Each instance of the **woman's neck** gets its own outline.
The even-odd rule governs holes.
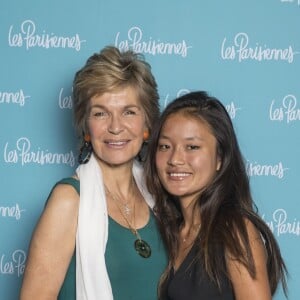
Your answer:
[[[121,193],[126,195],[132,193],[133,189],[135,185],[132,168],[133,168],[133,161],[120,165],[111,165],[98,161],[99,164],[101,169],[103,178],[104,184],[109,190],[114,192],[117,193],[121,191],[123,192]]]
[[[196,224],[199,224],[200,222],[200,218],[199,207],[197,204],[197,198],[194,198],[189,201],[184,201],[187,199],[180,199],[181,209],[184,220],[184,226],[185,228],[189,228]]]

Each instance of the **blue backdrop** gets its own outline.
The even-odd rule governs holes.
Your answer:
[[[254,197],[260,213],[271,228],[280,246],[290,274],[288,282],[291,300],[300,299],[300,264],[299,260],[300,246],[299,174],[300,162],[300,0],[230,0],[224,1],[200,0],[178,1],[172,0],[158,1],[53,0],[11,0],[0,3],[0,177],[0,300],[17,300],[27,255],[27,249],[33,229],[43,208],[45,200],[54,182],[74,171],[77,159],[77,140],[72,124],[71,86],[74,74],[91,54],[110,44],[117,46],[121,49],[131,48],[144,54],[151,65],[159,86],[160,99],[162,108],[176,96],[187,91],[202,89],[219,98],[226,106],[232,118],[246,162]],[[278,300],[285,299],[280,289],[274,298]]]

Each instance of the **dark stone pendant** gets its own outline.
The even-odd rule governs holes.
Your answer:
[[[138,254],[144,258],[149,258],[151,255],[151,249],[148,243],[145,241],[141,239],[137,239],[134,243],[135,250],[136,250]]]

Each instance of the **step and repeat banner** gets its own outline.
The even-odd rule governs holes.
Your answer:
[[[230,0],[224,1],[198,0],[180,1],[174,0],[158,1],[53,0],[35,1],[10,0],[0,3],[0,202],[0,300],[17,300],[26,261],[31,234],[42,210],[48,194],[54,183],[63,177],[71,175],[77,166],[78,142],[73,126],[71,88],[74,75],[90,55],[107,45],[114,45],[122,49],[131,48],[143,54],[151,65],[159,87],[161,109],[178,95],[195,90],[206,90],[225,104],[233,121],[245,159],[253,193],[259,212],[270,227],[278,241],[289,271],[289,299],[294,300],[300,299],[300,211],[299,207],[300,191],[300,0]],[[284,300],[283,292],[280,288],[274,299]]]

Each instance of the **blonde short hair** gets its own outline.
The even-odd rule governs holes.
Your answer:
[[[93,54],[87,61],[85,65],[76,73],[73,84],[73,100],[74,118],[75,126],[79,136],[83,136],[87,131],[87,118],[89,110],[90,99],[94,96],[118,90],[130,86],[135,89],[146,116],[146,124],[150,132],[152,127],[159,115],[159,98],[156,81],[151,71],[151,66],[144,60],[144,56],[133,51],[129,50],[122,52],[117,48],[112,46],[107,46],[98,53]]]

